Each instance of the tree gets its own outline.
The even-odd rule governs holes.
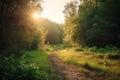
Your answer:
[[[48,44],[46,43],[53,44],[58,44],[62,43],[63,35],[64,31],[63,33],[63,29],[62,24],[59,24],[55,22],[53,22],[47,19],[41,18],[40,20],[40,24],[43,28],[46,32],[47,31],[45,43]]]
[[[78,2],[74,0],[75,1],[72,1],[70,2],[65,5],[65,8],[63,12],[65,16],[66,20],[65,19],[64,30],[64,41],[69,43],[72,44],[73,42],[72,36],[73,37],[76,25],[75,23],[74,25],[74,20],[75,20],[77,16],[77,10],[78,12],[77,8],[78,10],[77,5]]]
[[[75,19],[69,20],[73,17],[71,16],[70,16],[66,18],[70,21],[68,21],[66,19],[67,25],[67,27],[69,23],[71,27],[73,22],[75,23],[73,24],[77,26],[75,27],[69,28],[67,29],[71,29],[67,32],[65,32],[67,35],[70,30],[74,31],[71,34],[72,35],[69,40],[69,41],[72,40],[74,44],[75,43],[78,43],[80,45],[85,46],[83,45],[92,46],[103,47],[107,45],[111,45],[119,47],[120,43],[119,41],[120,41],[120,23],[119,17],[120,11],[120,1],[118,0],[81,0],[81,1],[78,8],[78,13],[75,15],[78,15]],[[67,10],[66,7],[65,10]],[[69,34],[70,36],[70,32]],[[65,24],[66,26],[66,23]]]
[[[40,12],[42,8],[41,7],[41,0],[0,0],[0,39],[1,37],[0,44],[0,50],[1,54],[10,53],[15,53],[15,52],[27,47],[32,41],[31,42],[31,37],[29,31],[31,28],[32,23],[31,22],[31,13],[35,10],[40,10]]]

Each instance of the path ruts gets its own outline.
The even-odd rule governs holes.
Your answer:
[[[53,52],[49,54],[49,58],[51,63],[53,72],[54,72],[59,75],[60,80],[92,80],[94,79],[90,79],[89,76],[90,75],[84,74],[82,72],[81,73],[79,69],[68,64],[63,62],[60,60],[55,52]]]
[[[80,68],[70,65],[61,61],[57,55],[57,53],[56,52],[53,52],[49,53],[49,59],[51,63],[52,69],[53,72],[58,75],[59,79],[62,80],[107,80],[105,79],[104,78],[99,76],[95,74],[89,73],[83,73],[80,69]]]

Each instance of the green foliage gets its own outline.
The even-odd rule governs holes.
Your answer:
[[[32,37],[33,37],[30,49],[34,50],[37,49],[43,49],[45,44],[45,43],[47,32],[48,31],[43,28],[44,26],[39,25],[41,24],[36,24],[36,28],[34,29],[32,33]]]
[[[41,13],[41,0],[0,0],[0,29],[0,54],[11,54],[19,52],[20,50],[30,48],[32,41],[33,37],[31,36],[31,32],[33,24],[33,22],[31,16],[31,15],[35,9],[37,11],[38,9]]]
[[[63,28],[64,30],[64,42],[66,42],[72,44],[73,44],[73,40],[72,37],[73,37],[76,26],[76,24],[74,23],[76,19],[77,15],[77,1],[75,0],[73,1],[72,1],[66,4],[65,7],[64,11],[63,12],[65,16],[66,20],[65,18],[65,23],[63,27],[65,28]]]
[[[65,25],[69,26],[69,31],[65,33],[67,34],[71,34],[70,39],[67,41],[70,42],[70,41],[75,44],[77,44],[76,43],[83,46],[85,45],[90,46],[105,47],[107,45],[111,45],[119,47],[120,43],[120,39],[119,37],[120,33],[119,29],[120,29],[119,15],[120,11],[119,12],[120,6],[120,1],[118,0],[104,0],[106,1],[98,0],[81,0],[79,7],[74,8],[79,10],[78,11],[76,14],[77,15],[75,19],[69,20],[74,17],[69,15],[66,20]],[[69,9],[67,10],[69,11],[71,7],[66,4],[65,8],[65,10]],[[76,6],[77,6],[77,4],[73,4]],[[66,7],[67,5],[68,7],[67,9]],[[73,26],[76,25],[76,27]],[[65,31],[67,31],[66,29]]]
[[[63,28],[62,24],[59,24],[55,22],[53,22],[47,19],[41,18],[40,20],[40,24],[43,28],[43,30],[44,28],[47,32],[45,40],[45,43],[48,44],[61,44],[63,41],[62,42],[63,36],[64,31],[63,33]]]
[[[25,52],[26,58],[23,59],[27,62],[26,63],[30,65],[32,63],[39,67],[39,71],[43,74],[43,80],[53,80],[54,79],[59,80],[56,74],[52,73],[51,68],[51,66],[48,58],[48,54],[46,52],[39,50],[30,50],[32,51],[27,51]]]
[[[69,47],[69,44],[58,44],[54,45],[52,45],[50,46],[54,49],[52,50],[61,50]]]
[[[46,73],[39,70],[39,67],[32,63],[28,65],[29,64],[24,63],[26,62],[24,61],[20,59],[20,60],[15,58],[12,56],[9,57],[1,58],[0,65],[0,71],[1,69],[0,75],[0,79],[3,80],[34,80],[32,79],[37,80],[47,80],[47,78]]]
[[[78,1],[76,0],[69,2],[65,5],[65,8],[63,12],[64,13],[66,18],[72,17],[76,15],[77,10],[76,6],[77,7],[76,3],[77,5]]]
[[[81,51],[78,51],[80,52],[76,51],[76,48],[70,48],[58,51],[60,59],[70,64],[75,65],[79,67],[80,66],[84,68],[83,70],[89,72],[87,71],[91,72],[95,72],[95,74],[105,77],[106,77],[107,80],[119,80],[120,78],[118,75],[120,75],[120,70],[119,72],[120,67],[118,66],[120,66],[119,62],[120,58],[119,49],[113,48],[115,47],[111,48],[112,50],[108,51],[110,48],[111,47],[106,47],[106,49],[102,49],[102,50],[101,52],[100,48],[95,47],[91,48],[90,47],[87,47],[83,48],[77,48],[77,51],[78,49]],[[106,50],[107,48],[108,50]]]
[[[0,57],[0,80],[52,80],[55,79],[53,78],[58,79],[51,71],[51,69],[50,64],[48,60],[48,56],[45,52],[41,51],[25,51],[25,54],[20,58],[16,57],[13,55],[12,55],[5,57]]]
[[[74,49],[77,51],[84,51],[97,52],[104,53],[108,52],[113,53],[118,53],[119,55],[120,49],[116,47],[112,47],[108,46],[101,48],[95,46],[93,47],[84,46],[86,47],[78,47]]]
[[[118,60],[116,59],[120,60],[120,54],[112,53],[114,54],[108,54],[107,57],[109,59]]]

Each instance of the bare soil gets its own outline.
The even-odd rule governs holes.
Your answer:
[[[104,78],[97,75],[93,73],[86,73],[82,72],[80,67],[78,67],[65,63],[61,61],[57,55],[57,53],[56,52],[53,52],[49,53],[49,59],[51,63],[53,74],[54,72],[57,76],[58,74],[59,80],[107,80],[105,79]]]

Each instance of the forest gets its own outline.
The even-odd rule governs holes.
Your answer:
[[[46,18],[39,17],[39,15],[35,15],[37,11],[40,15],[44,9],[42,5],[44,2],[44,0],[0,0],[0,80],[120,80],[120,22],[120,0],[72,0],[66,3],[64,7],[63,13],[65,18],[64,23],[58,23]]]

